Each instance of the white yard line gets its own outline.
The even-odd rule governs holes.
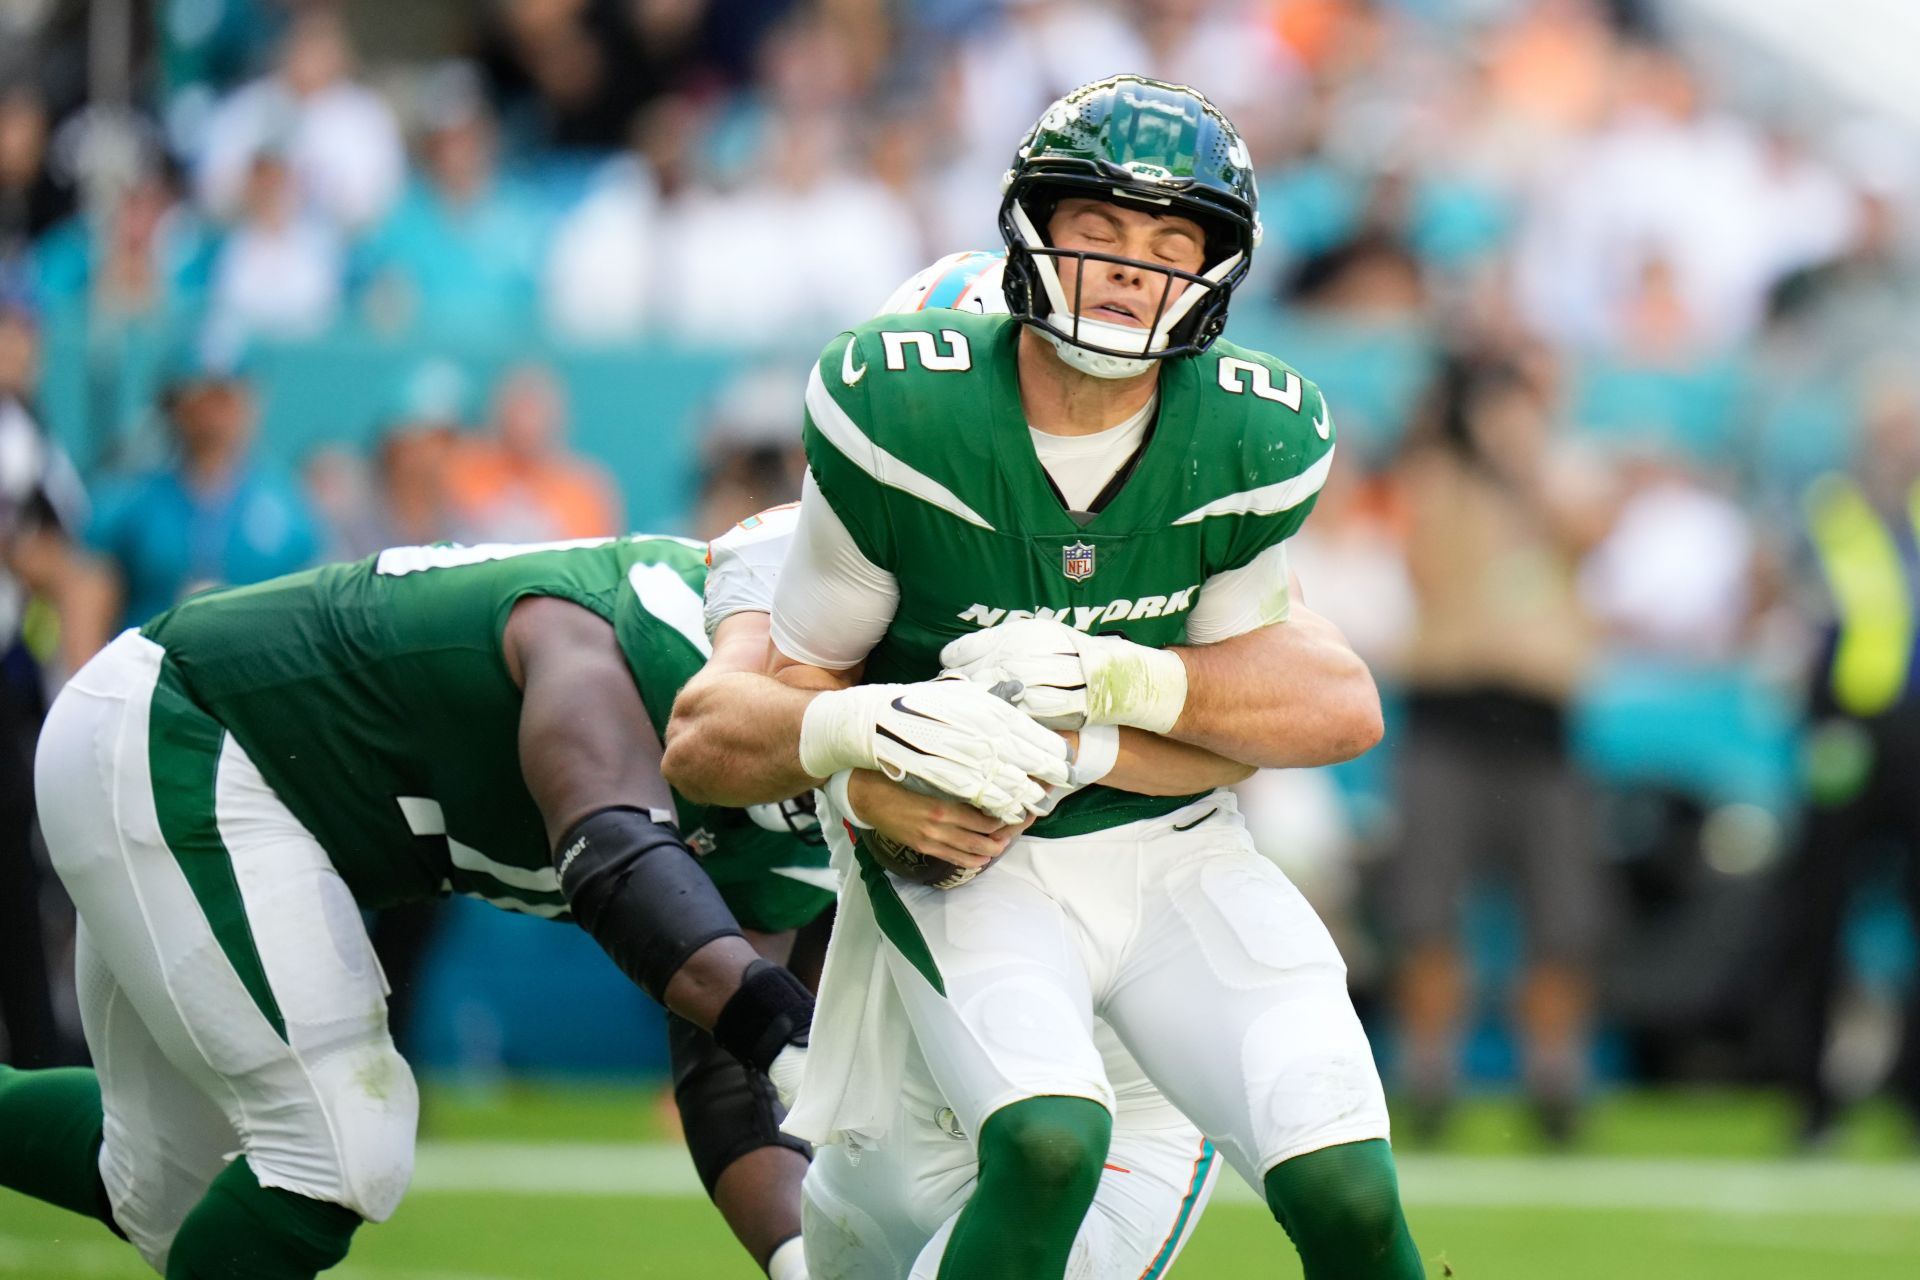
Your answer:
[[[1594,1157],[1482,1157],[1412,1154],[1398,1158],[1405,1201],[1420,1207],[1673,1210],[1744,1215],[1831,1215],[1920,1214],[1920,1166],[1826,1161],[1670,1159]],[[699,1198],[703,1193],[684,1149],[666,1144],[558,1144],[427,1142],[420,1149],[413,1188],[416,1194],[457,1193],[547,1194],[565,1196],[654,1196]],[[1222,1178],[1218,1198],[1221,1203],[1259,1203],[1237,1177]]]

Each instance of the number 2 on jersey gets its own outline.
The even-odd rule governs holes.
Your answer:
[[[893,372],[906,370],[906,347],[914,347],[920,366],[931,372],[965,371],[971,367],[970,346],[964,334],[955,329],[943,329],[938,337],[950,348],[946,353],[939,351],[934,334],[922,331],[886,331],[881,334],[884,347],[886,368]]]
[[[1234,394],[1242,394],[1250,388],[1255,397],[1277,402],[1296,412],[1300,411],[1303,401],[1303,383],[1297,374],[1288,371],[1283,389],[1273,388],[1271,371],[1264,365],[1232,357],[1222,357],[1218,364],[1218,379],[1221,389]],[[1246,381],[1242,382],[1240,374],[1248,375]]]

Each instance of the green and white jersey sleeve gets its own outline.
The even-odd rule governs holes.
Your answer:
[[[787,657],[828,670],[844,670],[858,665],[883,637],[897,609],[900,588],[894,574],[870,561],[819,489],[810,471],[804,478],[797,518],[775,592],[770,634],[775,647]]]

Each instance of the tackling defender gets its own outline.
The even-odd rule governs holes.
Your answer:
[[[358,910],[455,891],[517,911],[578,921],[639,985],[723,1046],[679,1073],[695,1162],[744,1243],[777,1275],[800,1275],[797,1198],[805,1147],[778,1134],[768,1074],[791,1069],[805,1043],[813,999],[791,975],[757,954],[733,914],[773,932],[816,914],[825,896],[766,872],[819,864],[819,849],[718,808],[677,802],[658,770],[666,707],[707,653],[700,622],[701,550],[674,539],[635,537],[573,544],[398,548],[361,562],[195,597],[113,642],[67,684],[44,726],[36,785],[50,854],[81,916],[77,958],[84,1027],[99,1072],[0,1072],[0,1182],[106,1222],[170,1280],[303,1280],[341,1260],[361,1220],[382,1221],[396,1208],[410,1178],[418,1095],[386,1029],[385,989]],[[951,681],[913,692],[921,712],[968,707],[1010,753],[1024,740],[1040,746],[1000,768],[989,750],[961,756],[994,796],[1031,797],[1059,741],[980,689]],[[847,707],[838,741],[849,765],[876,767],[891,758],[904,717],[880,696]]]
[[[898,679],[952,667],[986,685],[1017,681],[1026,711],[1056,728],[1138,728],[1256,766],[1315,764],[1350,757],[1378,740],[1378,701],[1363,665],[1319,631],[1289,625],[1284,543],[1305,518],[1332,459],[1332,427],[1318,390],[1276,359],[1215,341],[1258,235],[1253,176],[1238,134],[1200,94],[1134,76],[1076,89],[1044,116],[1015,156],[1002,207],[1011,320],[943,312],[871,322],[829,344],[807,393],[809,477],[796,544],[779,585],[771,630],[789,686],[836,689],[858,678]],[[871,978],[882,965],[942,1092],[979,1151],[980,1182],[953,1227],[939,1276],[1059,1277],[1100,1174],[1114,1104],[1090,1030],[1096,1012],[1266,1200],[1299,1251],[1308,1277],[1417,1277],[1423,1271],[1400,1210],[1381,1088],[1331,940],[1294,888],[1254,850],[1225,792],[1153,797],[1095,783],[1069,796],[1010,846],[991,872],[950,893],[887,875],[866,838],[856,844],[865,892],[843,892],[806,1085],[789,1127],[820,1140],[857,1133],[898,1065],[861,1041],[893,1039]],[[694,715],[670,743],[668,775],[691,795],[764,798],[826,776],[827,694],[806,704],[762,699],[756,717]],[[851,960],[861,910],[886,942]]]

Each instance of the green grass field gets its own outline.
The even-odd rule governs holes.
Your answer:
[[[1786,1156],[1787,1116],[1764,1095],[1664,1095],[1615,1096],[1597,1108],[1579,1146],[1566,1156],[1541,1154],[1522,1110],[1498,1101],[1468,1106],[1443,1148],[1402,1153],[1403,1184],[1413,1226],[1432,1274],[1465,1280],[1786,1279],[1910,1280],[1920,1273],[1920,1169],[1903,1122],[1879,1109],[1857,1114],[1831,1156],[1813,1160]],[[484,1099],[435,1090],[413,1191],[393,1222],[361,1232],[340,1280],[749,1280],[758,1275],[705,1202],[653,1094],[637,1090],[516,1088]],[[131,1280],[148,1274],[129,1249],[98,1226],[8,1193],[0,1193],[0,1276],[10,1280]],[[1297,1277],[1291,1251],[1254,1196],[1228,1173],[1177,1273],[1206,1280]]]

